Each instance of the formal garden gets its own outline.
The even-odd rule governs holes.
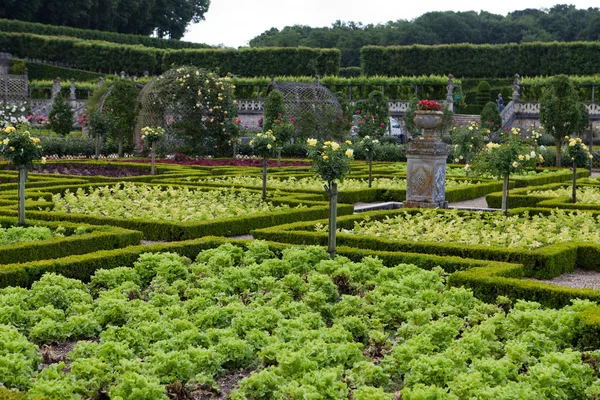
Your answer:
[[[1,48],[30,53],[27,61],[13,60],[11,68],[31,70],[30,96],[52,102],[47,116],[33,115],[30,103],[1,104],[0,115],[0,399],[158,399],[335,399],[378,400],[473,399],[600,399],[600,179],[594,169],[594,89],[588,90],[586,77],[569,77],[550,70],[549,77],[496,79],[494,89],[507,89],[506,109],[536,100],[536,120],[518,123],[492,101],[490,84],[477,84],[476,121],[459,121],[458,107],[468,107],[455,90],[473,85],[465,78],[437,75],[416,77],[409,71],[387,71],[382,59],[406,60],[406,48],[364,48],[366,74],[355,78],[339,77],[340,51],[335,49],[282,48],[231,50],[157,47],[160,39],[118,45],[109,41],[134,39],[98,33],[92,42],[84,31],[68,27],[19,34],[20,24],[0,20],[0,27],[12,26],[16,32],[0,32]],[[495,58],[500,50],[534,76],[543,74],[526,56],[546,47],[533,44],[495,48],[464,47],[465,54],[481,51]],[[263,102],[253,128],[242,117],[238,100]],[[390,107],[403,107],[403,138],[390,136]],[[49,83],[48,76],[77,72],[78,81]],[[31,60],[43,58],[80,69],[51,66]],[[418,57],[449,48],[415,48]],[[119,69],[145,77],[112,76]],[[88,97],[76,116],[73,111],[81,97]],[[558,51],[584,51],[563,43]],[[487,75],[484,64],[470,76]],[[50,45],[60,39],[62,53]]]

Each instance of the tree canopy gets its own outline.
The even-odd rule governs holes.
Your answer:
[[[250,41],[250,47],[294,47],[298,46],[336,48],[342,49],[342,66],[360,66],[360,47],[367,45],[379,45],[384,46],[422,44],[428,45],[462,43],[485,44],[561,41],[593,41],[600,40],[600,8],[577,9],[574,5],[560,4],[546,10],[526,9],[509,13],[506,17],[486,12],[428,12],[411,21],[399,20],[376,25],[337,21],[330,27],[314,28],[300,25],[288,26],[280,30],[273,28],[256,37]]]
[[[131,34],[149,35],[155,33],[160,37],[168,37],[174,39],[180,39],[184,34],[187,27],[191,22],[196,23],[204,19],[204,15],[208,10],[211,0],[30,0],[26,1],[18,0],[1,0],[0,5],[0,18],[16,19],[25,21],[80,28]]]

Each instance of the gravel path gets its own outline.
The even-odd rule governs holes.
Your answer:
[[[449,203],[449,207],[452,208],[488,208],[487,204],[485,196],[474,199],[457,202],[453,202]]]
[[[558,286],[577,288],[600,289],[600,272],[577,269],[572,273],[564,274],[549,280],[541,280],[530,278],[524,278],[522,279],[546,283]]]

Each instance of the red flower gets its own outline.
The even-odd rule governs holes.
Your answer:
[[[356,114],[360,114],[360,110],[356,110],[355,113]]]
[[[430,111],[439,111],[442,109],[442,105],[432,100],[420,100],[417,107],[419,110]]]
[[[380,126],[383,127],[386,125],[383,123],[381,123]]]

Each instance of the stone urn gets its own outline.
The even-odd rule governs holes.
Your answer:
[[[441,139],[441,133],[439,129],[443,121],[443,113],[439,111],[416,110],[413,120],[416,126],[422,131],[423,135],[414,139],[408,144],[407,155],[407,184],[406,199],[403,203],[404,208],[447,208],[447,203],[445,199],[446,157],[450,152],[448,147]]]
[[[438,129],[441,125],[443,121],[443,112],[439,111],[432,111],[418,110],[414,112],[414,116],[413,121],[417,127],[423,131],[424,137],[432,137],[437,136]]]

